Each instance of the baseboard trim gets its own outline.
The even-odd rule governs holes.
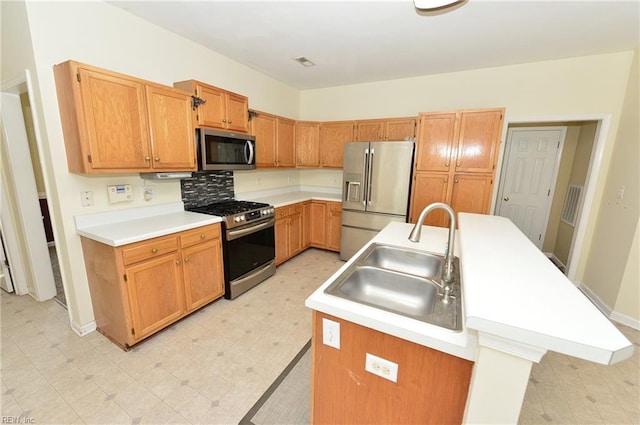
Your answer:
[[[638,330],[640,330],[640,320],[636,319],[615,311],[610,307],[596,294],[587,286],[581,282],[576,282],[575,284],[600,311],[611,320]]]
[[[97,328],[95,320],[90,322],[84,325],[78,325],[77,323],[73,322],[72,321],[71,326],[74,332],[76,332],[80,337],[85,336],[90,333],[95,331]]]

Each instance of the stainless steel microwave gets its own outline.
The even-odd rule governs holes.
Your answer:
[[[255,169],[255,137],[247,134],[227,132],[218,130],[200,128],[196,130],[196,147],[198,155],[199,170],[242,170]]]

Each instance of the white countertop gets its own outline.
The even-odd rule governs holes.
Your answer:
[[[307,307],[398,337],[463,358],[474,360],[476,345],[485,338],[503,341],[509,346],[531,347],[540,352],[553,351],[603,364],[615,363],[630,357],[634,350],[633,345],[549,259],[509,220],[499,216],[459,213],[459,229],[456,233],[455,255],[460,257],[464,332],[458,333],[328,295],[323,292],[353,261],[371,243],[376,242],[441,253],[445,250],[448,229],[423,226],[421,241],[416,245],[406,239],[414,225],[403,223],[391,223],[307,299]]]
[[[75,216],[76,226],[76,232],[80,235],[114,247],[169,234],[195,228],[209,224],[217,223],[222,221],[221,217],[184,211],[184,207],[182,202],[147,207],[143,207],[92,214]]]
[[[456,332],[423,322],[329,295],[324,294],[324,290],[345,270],[352,264],[359,254],[367,248],[370,244],[375,242],[438,253],[443,254],[447,244],[448,229],[428,226],[423,226],[421,241],[417,243],[409,242],[408,237],[413,225],[404,223],[390,223],[321,286],[306,300],[305,305],[312,309],[347,320],[354,323],[425,346],[469,360],[475,360],[475,353],[477,340],[474,334],[467,331],[463,325],[463,332]],[[454,245],[454,251],[458,256],[458,248]]]
[[[276,208],[297,203],[311,200],[315,200],[341,202],[341,193],[340,189],[306,187],[302,187],[296,190],[291,190],[287,188],[241,194],[237,194],[237,199],[259,202],[263,202],[271,204]]]
[[[466,314],[466,326],[477,331],[525,344],[603,364],[616,363],[631,356],[634,349],[631,343],[555,265],[509,220],[503,217],[464,213],[459,213],[459,248],[463,278],[463,298]]]

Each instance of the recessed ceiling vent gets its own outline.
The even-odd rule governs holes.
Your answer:
[[[315,63],[303,56],[300,56],[292,59],[299,63],[305,67],[308,67],[315,66]]]

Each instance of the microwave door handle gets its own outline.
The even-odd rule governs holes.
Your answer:
[[[254,149],[252,144],[251,141],[247,140],[245,146],[245,159],[247,164],[251,164],[253,163],[254,153]],[[249,152],[248,157],[247,154],[247,147]]]

